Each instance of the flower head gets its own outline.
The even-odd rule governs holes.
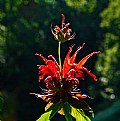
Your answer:
[[[39,73],[38,71],[39,77],[39,82],[43,79],[46,84],[46,88],[48,89],[43,89],[43,93],[45,94],[34,94],[37,96],[48,102],[56,103],[60,101],[61,99],[63,102],[67,102],[73,106],[77,108],[89,109],[90,108],[87,104],[83,99],[85,98],[89,98],[89,96],[85,94],[82,94],[80,90],[76,88],[78,87],[76,86],[80,83],[79,79],[84,80],[84,73],[82,72],[86,72],[89,76],[90,75],[96,82],[97,80],[96,76],[92,73],[86,68],[85,69],[84,65],[89,58],[95,54],[100,53],[98,52],[93,52],[86,56],[81,60],[77,63],[75,62],[78,52],[83,48],[84,44],[82,46],[77,49],[75,53],[71,56],[72,48],[73,50],[74,45],[71,46],[64,60],[62,71],[61,73],[60,69],[60,65],[57,62],[55,58],[51,55],[48,56],[48,59],[44,57],[44,56],[40,54],[35,54],[38,56],[44,61],[45,65],[38,65]]]
[[[55,39],[61,42],[64,42],[71,39],[74,39],[75,35],[75,33],[72,35],[71,36],[72,29],[69,29],[69,27],[70,23],[65,24],[64,20],[65,22],[65,18],[64,14],[61,14],[62,18],[62,24],[60,29],[60,27],[56,25],[55,27],[54,25],[54,30],[52,30],[52,25],[51,28],[52,34],[54,35]]]

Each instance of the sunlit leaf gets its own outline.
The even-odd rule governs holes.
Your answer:
[[[82,109],[78,109],[71,106],[71,114],[76,120],[77,121],[91,121],[90,118],[85,115],[83,110]]]
[[[36,121],[50,121],[50,120],[58,111],[58,109],[59,111],[62,106],[62,102],[61,101],[57,103],[52,105],[50,102],[50,106],[45,113],[41,115],[41,117]],[[48,102],[48,104],[49,104],[49,103]]]
[[[69,104],[69,102],[68,104],[67,102],[63,104],[63,108],[66,120],[67,121],[72,121],[72,119],[70,113],[70,108],[71,108]]]
[[[52,110],[51,110],[47,112],[45,112],[45,113],[41,115],[41,117],[37,120],[35,121],[50,121],[49,118],[50,120],[50,116],[52,112]]]

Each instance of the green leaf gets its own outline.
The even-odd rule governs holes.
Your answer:
[[[2,111],[4,101],[2,97],[0,95],[0,111]]]
[[[53,105],[43,114],[41,116],[37,121],[50,121],[51,118],[60,110],[62,106],[62,102],[61,101]]]
[[[52,112],[50,116],[50,119],[60,110],[62,106],[62,102],[61,101],[51,106],[47,111],[53,110],[52,111]]]
[[[69,102],[68,104],[67,102],[63,104],[63,108],[66,120],[67,121],[72,121],[72,119],[70,113],[70,108],[71,108],[69,104]]]
[[[46,112],[43,114],[41,116],[37,121],[51,121],[49,119],[52,112],[52,110],[51,110],[47,112]]]
[[[85,115],[83,110],[82,109],[78,109],[71,106],[71,114],[76,120],[77,121],[91,121],[90,118]]]

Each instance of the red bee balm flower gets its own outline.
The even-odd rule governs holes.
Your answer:
[[[46,88],[48,89],[43,89],[44,94],[42,95],[38,94],[34,94],[37,96],[48,102],[56,103],[60,101],[61,99],[63,102],[67,102],[74,107],[78,108],[87,109],[89,110],[90,108],[87,104],[83,99],[88,97],[88,98],[90,97],[86,95],[81,93],[81,91],[76,87],[79,83],[80,82],[78,79],[84,80],[84,75],[83,71],[84,71],[89,75],[96,81],[97,81],[97,77],[86,68],[85,69],[84,65],[89,58],[95,54],[100,53],[98,52],[93,52],[86,56],[81,60],[77,63],[75,61],[77,55],[79,51],[83,48],[84,44],[82,46],[77,49],[75,53],[71,56],[70,57],[74,45],[71,46],[65,58],[63,66],[63,67],[60,72],[60,66],[52,55],[49,55],[47,59],[40,54],[34,54],[40,57],[45,63],[45,65],[38,65],[39,73],[38,71],[39,77],[39,82],[43,79],[46,84]]]
[[[72,31],[73,30],[68,28],[70,24],[70,23],[65,24],[64,21],[65,21],[65,17],[64,14],[61,14],[62,18],[62,21],[61,30],[60,27],[56,26],[58,25],[54,26],[54,32],[52,29],[52,25],[51,28],[52,34],[54,35],[55,39],[61,42],[64,42],[71,39],[74,39],[75,35],[75,32],[74,34],[70,36],[70,35]]]

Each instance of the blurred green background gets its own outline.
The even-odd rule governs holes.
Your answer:
[[[44,110],[46,103],[30,94],[28,93],[34,92],[38,93],[41,91],[39,86],[44,86],[44,82],[38,83],[38,75],[37,64],[43,64],[43,61],[33,55],[36,53],[41,53],[47,57],[50,53],[58,60],[57,50],[58,42],[54,40],[54,38],[50,30],[50,25],[53,24],[53,26],[57,24],[60,25],[61,23],[61,14],[64,13],[66,17],[65,23],[69,22],[71,23],[70,28],[72,28],[76,35],[75,39],[62,44],[61,56],[63,61],[66,54],[70,45],[76,43],[76,48],[80,45],[85,42],[86,44],[77,57],[77,62],[83,57],[91,52],[100,50],[102,52],[97,56],[91,57],[88,61],[85,66],[98,76],[98,82],[94,82],[91,77],[85,76],[85,81],[82,81],[80,87],[83,93],[88,94],[94,98],[93,100],[86,100],[93,109],[95,113],[95,118],[91,121],[120,121],[120,78],[119,80],[120,72],[120,7],[120,0],[0,0],[0,119],[3,121],[34,121],[40,117]],[[65,121],[64,117],[56,114],[52,121]]]

